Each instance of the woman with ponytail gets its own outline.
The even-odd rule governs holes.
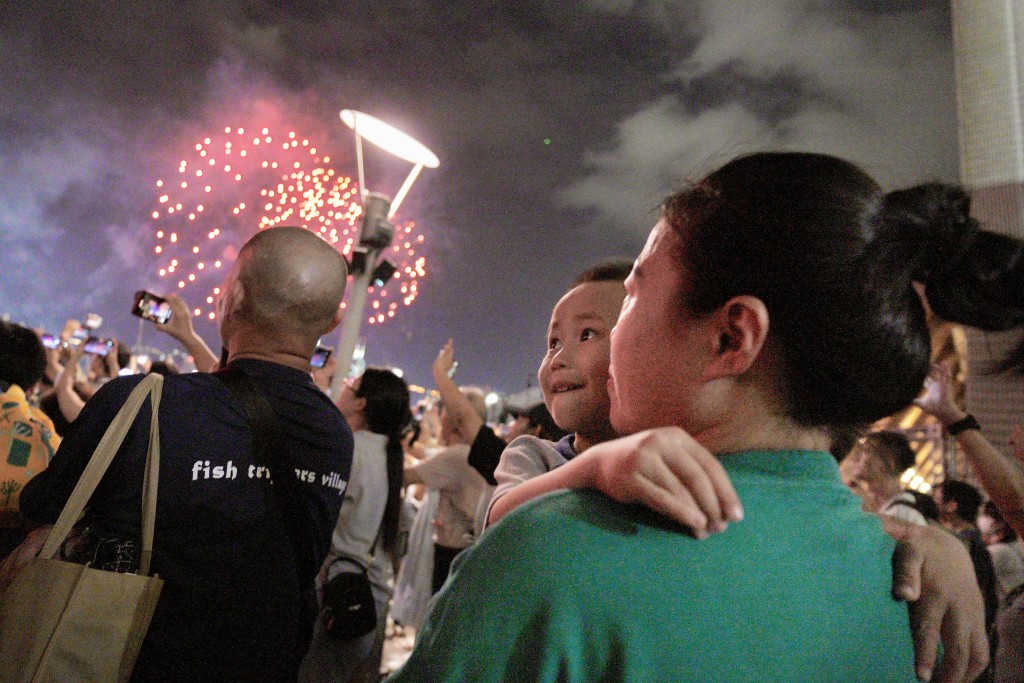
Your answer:
[[[407,665],[392,679],[395,683],[467,680],[911,681],[917,675],[937,681],[972,680],[987,663],[987,644],[979,625],[982,604],[966,553],[956,540],[936,530],[962,587],[943,586],[963,599],[942,621],[943,639],[968,621],[974,626],[935,669],[935,634],[920,636],[916,661],[904,610],[890,598],[894,542],[844,485],[829,450],[835,441],[909,405],[920,391],[930,366],[930,338],[916,282],[938,283],[951,254],[971,247],[957,236],[968,226],[961,193],[937,186],[888,195],[857,166],[831,156],[801,153],[765,153],[738,158],[666,200],[661,215],[625,284],[626,296],[611,340],[610,419],[620,438],[593,446],[578,458],[594,476],[617,478],[623,486],[553,492],[518,507],[465,552],[437,597]],[[674,501],[697,501],[692,536],[635,504],[629,484]],[[937,615],[924,603],[928,586],[911,609],[912,626]],[[721,477],[726,472],[742,504],[741,510]]]
[[[373,632],[353,640],[338,640],[329,635],[322,620],[318,621],[311,646],[300,672],[300,681],[362,682],[379,680],[379,672],[394,561],[400,553],[399,524],[403,470],[402,436],[412,420],[409,391],[406,382],[390,370],[370,367],[359,377],[345,385],[337,405],[353,431],[355,444],[352,468],[340,514],[332,539],[332,547],[321,573],[322,582],[326,582],[343,572],[367,571],[376,605],[377,625]]]

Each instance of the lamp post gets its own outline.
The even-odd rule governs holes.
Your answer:
[[[365,304],[369,287],[376,281],[382,286],[395,270],[386,273],[385,262],[377,263],[381,253],[391,244],[395,230],[391,220],[423,167],[438,168],[439,160],[428,148],[406,134],[372,116],[353,110],[341,110],[341,120],[354,131],[356,148],[358,177],[363,214],[360,220],[358,236],[351,253],[352,288],[341,329],[336,354],[339,370],[332,380],[331,395],[337,397],[344,381],[350,372],[353,355],[358,338]],[[364,138],[378,147],[415,165],[393,199],[385,195],[368,190],[364,176],[362,142]]]

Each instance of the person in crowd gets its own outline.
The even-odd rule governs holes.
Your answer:
[[[963,481],[948,479],[935,487],[935,500],[939,510],[939,522],[947,529],[958,537],[968,550],[985,603],[986,624],[989,628],[993,624],[998,606],[995,571],[991,556],[987,550],[976,521],[983,498],[977,489]]]
[[[63,436],[72,420],[77,416],[85,402],[95,391],[78,365],[84,351],[73,334],[83,327],[78,319],[67,319],[58,337],[59,341],[57,348],[46,348],[47,363],[43,384],[47,388],[39,398],[39,407],[52,421],[58,435]],[[71,356],[78,350],[78,359],[72,367]],[[68,367],[71,371],[65,376],[64,369]]]
[[[875,421],[911,403],[927,373],[930,346],[924,311],[912,282],[939,282],[944,271],[930,267],[951,259],[950,241],[970,222],[966,195],[956,188],[932,185],[886,194],[855,165],[823,154],[777,153],[740,157],[668,200],[631,274],[611,346],[611,422],[621,438],[593,446],[566,465],[675,497],[687,494],[700,502],[676,517],[695,529],[744,520],[700,544],[645,509],[627,505],[633,498],[574,489],[547,495],[518,507],[460,557],[444,590],[435,599],[415,650],[392,681],[502,680],[911,680],[913,659],[904,616],[888,597],[891,542],[876,518],[861,515],[829,452],[833,434]],[[943,658],[937,680],[964,680],[983,669],[987,659],[984,634],[970,628],[968,638]],[[972,621],[982,608],[976,587],[960,587],[961,609],[945,613],[952,620]],[[918,675],[931,679],[936,643],[924,642],[916,660]]]
[[[908,492],[915,500],[914,506],[924,517],[927,522],[939,522],[939,511],[933,496],[918,490],[909,490]]]
[[[87,381],[93,392],[101,386],[112,379],[118,377],[121,369],[129,366],[131,355],[130,349],[116,339],[112,339],[113,347],[106,355],[92,354],[89,360],[86,376]]]
[[[567,436],[566,432],[557,425],[544,402],[538,402],[523,408],[511,407],[507,412],[513,421],[507,427],[503,441],[507,444],[523,435],[529,435],[549,441],[558,441]]]
[[[893,431],[881,431],[868,434],[849,457],[853,458],[851,473],[853,477],[864,485],[872,504],[869,511],[893,516],[914,524],[927,525],[927,520],[917,508],[917,501],[913,494],[902,489],[901,480],[903,473],[915,463],[916,457],[905,434]]]
[[[985,501],[982,505],[977,518],[977,524],[992,559],[996,578],[996,590],[1001,602],[1013,591],[1024,582],[1024,549],[1016,532],[1006,523],[998,509],[991,501]]]
[[[343,572],[367,572],[376,604],[377,629],[363,637],[345,641],[331,638],[328,619],[343,619],[344,615],[327,614],[322,610],[310,648],[304,660],[299,680],[306,682],[318,681],[376,683],[380,678],[379,671],[395,561],[400,553],[399,520],[402,501],[403,458],[402,437],[411,420],[409,389],[405,381],[388,369],[370,367],[359,377],[343,386],[337,405],[354,433],[355,444],[352,467],[341,512],[334,530],[331,548],[322,572],[323,584]]]
[[[456,555],[474,543],[482,528],[483,511],[493,489],[480,474],[467,461],[470,445],[458,427],[454,413],[442,402],[441,416],[442,442],[446,447],[421,463],[405,469],[404,484],[424,484],[427,488],[439,491],[434,548],[432,579],[432,592],[436,593],[447,580],[450,566]],[[460,393],[474,408],[481,423],[486,419],[486,407],[482,392],[474,388],[462,388]]]
[[[511,442],[503,454],[495,475],[498,484],[488,510],[488,523],[494,523],[515,507],[536,496],[565,486],[569,481],[561,474],[544,476],[596,444],[615,437],[609,416],[608,373],[611,331],[616,322],[625,292],[623,284],[632,267],[631,261],[606,261],[583,272],[554,308],[548,330],[547,352],[537,373],[546,405],[558,426],[572,433],[559,440],[547,439],[538,435],[525,435]]]
[[[150,373],[157,373],[166,376],[180,374],[180,370],[174,362],[169,358],[169,359],[153,361],[150,366]]]
[[[7,557],[26,537],[24,521],[19,513],[19,501],[23,488],[32,477],[47,467],[60,442],[50,418],[29,402],[44,374],[46,362],[45,348],[37,334],[31,329],[5,321],[0,321],[0,560]]]
[[[1005,456],[982,435],[979,422],[957,405],[953,394],[951,369],[946,364],[934,364],[930,370],[924,395],[914,402],[926,412],[936,417],[948,433],[955,437],[958,445],[986,493],[1008,527],[1018,534],[1024,531],[1024,466],[1019,458]],[[1005,595],[997,613],[993,632],[992,679],[999,683],[1008,683],[1024,680],[1024,591],[1019,588]],[[1006,292],[1005,300],[1012,303],[1014,291],[1019,294],[1019,286],[1012,285],[1014,274],[1020,282],[1024,247],[1009,238],[993,241],[986,236],[980,247],[968,252],[968,261],[977,263],[968,273],[974,272],[968,283],[986,273],[993,291],[999,292],[1008,279],[1011,283]],[[969,324],[988,312],[987,300],[971,301],[968,292],[952,292],[946,309],[936,311],[944,317]],[[1021,366],[1019,347],[1002,363],[1004,372]],[[994,266],[981,257],[991,251]]]
[[[312,382],[308,365],[318,338],[339,323],[347,270],[343,258],[322,239],[301,228],[277,227],[259,232],[243,246],[221,289],[220,330],[230,369],[247,376],[278,417],[286,471],[294,468],[299,509],[281,502],[288,489],[256,461],[254,429],[242,404],[216,374],[194,373],[165,377],[159,415],[161,458],[152,569],[165,583],[133,673],[133,681],[294,680],[314,622],[313,579],[327,553],[351,465],[353,436],[339,411]],[[139,502],[150,429],[148,399],[89,503],[87,523],[98,544],[90,560],[97,566],[126,565],[130,572],[138,563],[140,515]],[[103,434],[142,375],[112,379],[90,399],[47,468],[26,485],[20,500],[22,514],[34,523],[53,524]]]
[[[470,444],[468,459],[470,466],[477,470],[489,485],[495,485],[494,472],[503,451],[509,442],[522,434],[529,433],[550,440],[557,440],[565,434],[554,422],[543,403],[538,403],[523,409],[513,409],[509,411],[514,418],[504,437],[499,436],[486,422],[486,412],[482,417],[472,403],[466,399],[453,379],[455,366],[453,342],[450,338],[440,351],[432,366],[432,372],[441,400],[459,437]]]

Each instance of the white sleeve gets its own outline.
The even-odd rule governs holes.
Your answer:
[[[490,512],[496,500],[521,483],[550,471],[566,463],[566,459],[558,452],[553,443],[531,436],[521,436],[514,440],[503,452],[494,476],[497,484],[486,511],[485,522],[490,516]]]

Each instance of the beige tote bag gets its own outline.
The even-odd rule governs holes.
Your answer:
[[[18,572],[10,586],[0,594],[0,683],[59,681],[128,681],[157,603],[163,582],[157,577],[148,577],[152,553],[159,468],[159,429],[157,417],[163,377],[154,373],[146,377],[134,390],[105,433],[38,556]],[[120,446],[147,396],[151,396],[152,416],[142,498],[142,552],[138,574],[125,574],[94,569],[84,565],[53,559],[77,520]]]

